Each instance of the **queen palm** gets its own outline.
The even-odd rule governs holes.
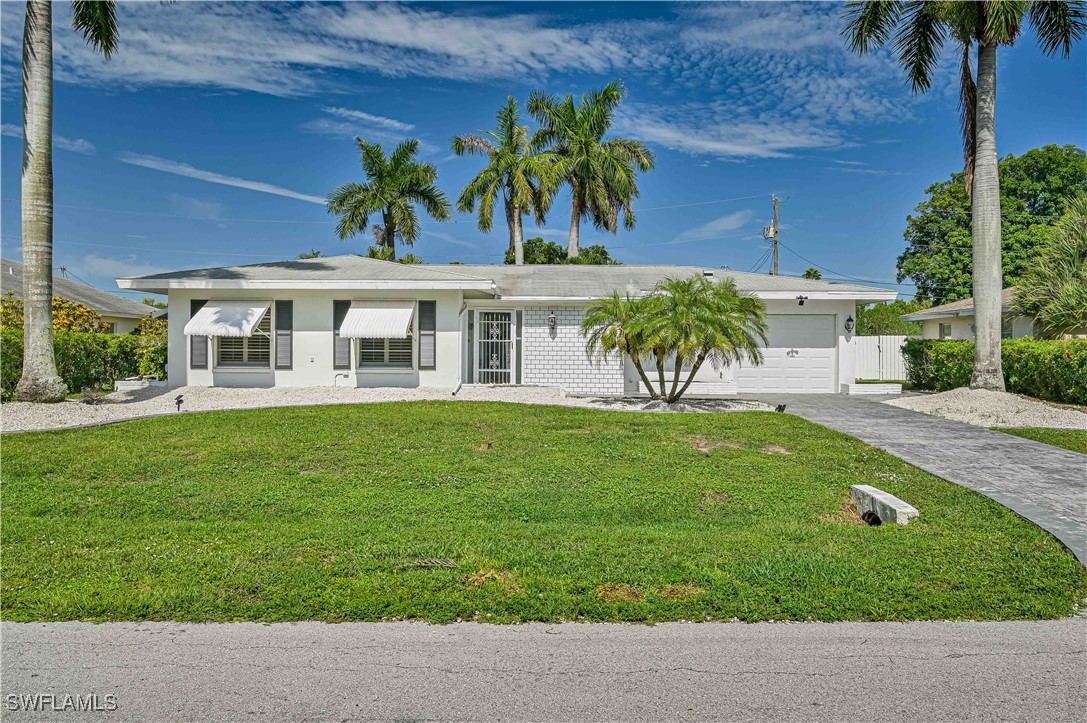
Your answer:
[[[1004,387],[1001,359],[1001,298],[1002,282],[1000,204],[995,122],[997,49],[1001,45],[1012,45],[1020,35],[1024,21],[1029,19],[1044,53],[1069,56],[1073,42],[1082,38],[1087,28],[1087,15],[1083,3],[1021,0],[984,0],[979,2],[913,1],[870,1],[849,3],[844,15],[850,48],[862,54],[893,41],[893,49],[915,92],[927,92],[945,40],[952,39],[960,47],[960,94],[967,191],[972,200],[973,286],[976,329],[975,364],[970,386],[1003,391]],[[971,65],[971,55],[976,45],[977,53],[976,81]]]
[[[420,235],[420,223],[416,207],[420,205],[429,216],[439,221],[447,221],[451,216],[451,207],[444,193],[436,186],[437,168],[433,163],[419,162],[416,158],[419,142],[413,139],[401,142],[388,157],[382,146],[356,137],[362,167],[368,183],[349,182],[335,189],[327,198],[327,211],[339,217],[336,230],[342,241],[367,230],[371,215],[380,214],[382,223],[371,227],[377,246],[389,260],[396,260],[396,241],[412,246]]]
[[[578,255],[581,219],[592,220],[595,226],[613,233],[617,232],[620,214],[625,228],[632,229],[637,223],[632,204],[639,194],[637,173],[651,170],[655,162],[652,152],[641,142],[623,138],[605,138],[614,123],[615,112],[625,96],[625,89],[619,81],[613,81],[602,88],[583,95],[578,103],[571,94],[562,99],[537,91],[531,95],[528,104],[529,113],[541,124],[539,136],[556,153],[566,159],[565,182],[570,186],[572,201],[568,256],[575,259]]]
[[[538,224],[542,224],[552,201],[552,194],[562,177],[563,159],[555,154],[540,150],[540,141],[531,135],[527,126],[522,125],[516,100],[511,95],[497,113],[497,129],[480,134],[469,134],[452,138],[452,151],[459,156],[474,154],[486,156],[489,163],[466,186],[457,202],[458,211],[474,213],[478,202],[478,228],[487,234],[492,230],[495,201],[501,196],[509,230],[509,248],[513,251],[516,265],[524,265],[523,229],[522,216],[533,213]]]
[[[58,373],[54,356],[52,315],[53,183],[52,144],[53,106],[52,6],[48,0],[27,0],[22,51],[23,73],[23,124],[24,146],[21,196],[22,202],[22,237],[24,272],[24,348],[22,373],[15,392],[18,400],[47,402],[64,400],[68,390]],[[115,2],[72,2],[73,25],[89,44],[108,58],[117,46]]]
[[[621,361],[625,355],[630,358],[651,398],[656,399],[660,397],[646,374],[642,361],[645,354],[649,351],[644,337],[640,332],[646,312],[647,298],[622,297],[617,291],[610,296],[601,298],[590,303],[586,308],[582,326],[582,333],[586,338],[586,352],[590,358],[600,361],[616,355]]]

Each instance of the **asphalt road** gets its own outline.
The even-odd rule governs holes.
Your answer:
[[[583,624],[503,626],[468,624],[437,626],[415,623],[353,624],[111,624],[59,623],[2,625],[0,700],[4,720],[212,721],[263,720],[845,720],[862,721],[1005,720],[1068,721],[1087,719],[1087,619],[998,623],[668,624],[653,626]],[[53,693],[58,708],[66,695],[97,696],[101,708],[115,695],[116,711],[92,713],[12,711],[12,704],[38,693]]]

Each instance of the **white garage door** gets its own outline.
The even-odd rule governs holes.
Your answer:
[[[741,365],[735,374],[738,392],[797,393],[836,392],[835,316],[831,315],[768,315],[768,345],[764,352],[764,363],[757,368],[747,364]]]

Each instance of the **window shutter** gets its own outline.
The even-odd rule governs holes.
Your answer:
[[[190,336],[190,369],[208,369],[208,336]],[[190,320],[207,302],[207,300],[190,300]]]
[[[334,348],[333,369],[350,369],[350,354],[351,340],[339,337],[339,330],[351,306],[351,302],[346,300],[338,300],[333,302],[333,326]]]
[[[419,319],[419,369],[436,369],[436,301],[418,301]]]
[[[275,305],[275,369],[291,369],[293,358],[293,300],[276,300]]]

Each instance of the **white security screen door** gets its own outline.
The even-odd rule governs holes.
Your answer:
[[[476,325],[477,347],[475,382],[486,384],[511,384],[511,371],[513,367],[513,336],[512,331],[513,311],[478,311]]]

